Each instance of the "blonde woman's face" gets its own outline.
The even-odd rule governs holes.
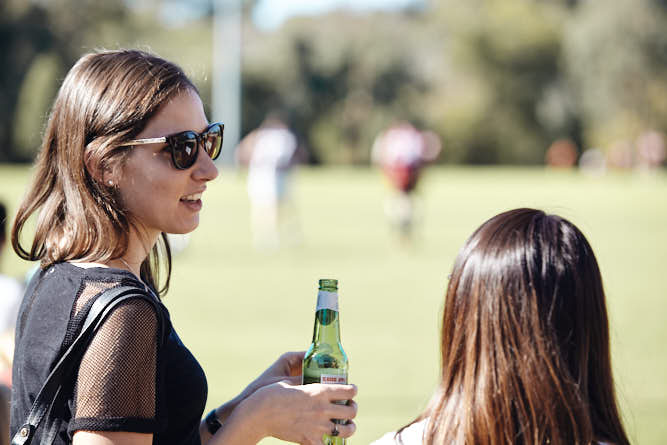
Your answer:
[[[201,147],[195,164],[188,169],[178,170],[173,166],[170,153],[164,143],[134,146],[123,168],[122,177],[117,182],[122,201],[133,219],[144,230],[149,237],[157,237],[160,232],[173,233],[188,233],[195,229],[199,222],[199,213],[203,205],[202,196],[208,182],[217,177],[218,171],[212,160]],[[200,98],[194,91],[187,90],[174,98],[162,107],[136,139],[161,137],[188,130],[199,132],[205,130],[208,124]]]

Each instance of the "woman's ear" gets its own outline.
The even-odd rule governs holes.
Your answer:
[[[116,185],[115,175],[112,169],[102,167],[100,162],[93,154],[93,150],[86,150],[84,157],[84,161],[87,170],[91,177],[98,183],[108,187],[112,187]]]
[[[104,169],[101,176],[102,178],[103,184],[109,187],[113,187],[117,185],[117,181],[115,180],[115,176],[112,170],[107,168],[105,169]]]

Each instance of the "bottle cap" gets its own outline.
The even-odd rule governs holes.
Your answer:
[[[329,289],[333,288],[333,289],[337,290],[338,286],[338,280],[336,279],[320,279],[319,282],[319,289]]]

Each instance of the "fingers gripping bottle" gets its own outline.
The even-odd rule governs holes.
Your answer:
[[[320,279],[314,326],[313,340],[305,355],[303,363],[303,384],[320,383],[347,384],[348,366],[348,359],[341,345],[340,336],[338,301],[338,280],[332,279]],[[324,445],[345,445],[345,439],[326,435],[322,438]],[[331,419],[336,423],[343,424],[345,420]],[[336,403],[344,404],[348,402],[343,400]]]

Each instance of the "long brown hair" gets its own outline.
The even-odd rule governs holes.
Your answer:
[[[417,420],[429,418],[424,437],[424,444],[489,444],[556,445],[589,444],[595,441],[605,441],[620,445],[629,443],[618,412],[612,376],[607,315],[602,281],[596,258],[584,235],[570,221],[532,209],[517,209],[497,215],[486,222],[467,240],[457,257],[447,289],[441,332],[441,352],[442,368],[440,385],[429,406]]]
[[[130,149],[118,145],[132,139],[144,129],[148,122],[167,101],[186,90],[196,88],[179,67],[154,55],[139,50],[119,50],[90,53],[80,58],[66,76],[53,104],[40,152],[36,160],[34,179],[18,211],[11,233],[13,248],[22,259],[41,262],[41,267],[46,268],[54,263],[71,260],[94,261],[108,261],[122,256],[128,248],[130,227],[136,227],[121,201],[116,189],[102,181],[100,172],[121,170]],[[166,279],[160,293],[167,293],[171,271],[171,254],[165,233],[141,265],[141,278],[154,288],[158,288],[160,264],[165,263]],[[21,235],[27,221],[38,210],[36,228],[29,251],[22,246]]]

